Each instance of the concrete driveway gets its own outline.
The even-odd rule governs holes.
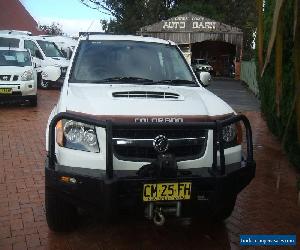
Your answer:
[[[238,112],[249,111],[260,111],[260,105],[259,101],[255,96],[246,86],[243,82],[224,78],[225,79],[219,78],[215,78],[212,82],[208,89],[224,100]]]

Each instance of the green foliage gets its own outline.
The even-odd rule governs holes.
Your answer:
[[[273,133],[281,139],[283,139],[284,134],[288,121],[290,113],[292,112],[292,116],[287,131],[284,147],[292,163],[300,167],[300,146],[298,141],[297,143],[296,118],[295,111],[290,110],[292,109],[295,92],[294,63],[293,58],[293,1],[286,1],[284,8],[284,33],[283,62],[283,70],[282,97],[280,101],[280,117],[276,116],[275,93],[275,49],[273,49],[271,56],[270,61],[262,78],[258,78],[260,92],[262,113],[263,111],[269,127]],[[264,54],[266,54],[272,26],[273,11],[275,7],[275,0],[271,0],[265,2],[264,23]]]
[[[252,50],[253,37],[256,27],[256,9],[255,1],[251,0],[245,0],[241,1],[233,0],[79,0],[89,7],[97,9],[102,12],[108,13],[114,18],[109,21],[102,20],[103,29],[107,32],[110,32],[118,34],[135,34],[141,27],[155,23],[162,20],[188,12],[192,12],[227,24],[241,28],[244,33],[244,55],[248,58],[253,56],[253,48]]]
[[[253,34],[255,33],[257,22],[255,1],[251,0],[236,1],[234,0],[182,0],[177,3],[169,12],[171,16],[176,16],[188,12],[192,12],[196,14],[204,16],[226,24],[240,28],[243,30],[244,35],[243,39],[244,43],[244,54],[243,56],[249,59],[254,56],[254,50],[252,49],[253,39],[254,41]]]
[[[53,22],[51,25],[40,25],[39,28],[44,31],[47,35],[63,35],[63,32],[60,24],[58,23]]]

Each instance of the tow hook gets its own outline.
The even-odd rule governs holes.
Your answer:
[[[165,217],[162,212],[162,208],[156,208],[154,211],[153,221],[155,225],[159,226],[163,226],[165,222]]]
[[[175,201],[171,202],[150,202],[145,208],[145,217],[149,220],[153,220],[154,224],[158,226],[163,226],[166,221],[166,215],[172,215],[177,217],[178,219],[181,215],[181,202],[179,201],[173,202]]]

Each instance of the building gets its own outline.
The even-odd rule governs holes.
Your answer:
[[[178,44],[188,61],[191,62],[191,59],[206,59],[214,68],[215,74],[221,76],[229,75],[230,69],[234,63],[237,77],[239,77],[240,60],[242,55],[243,35],[241,29],[224,24],[205,17],[190,13],[183,14],[148,26],[142,27],[138,33],[145,36],[150,36],[173,41]]]
[[[0,7],[1,11],[0,18],[0,30],[15,30],[28,31],[32,33],[34,35],[38,35],[43,34],[45,33],[38,29],[38,24],[30,14],[25,8],[19,0],[0,0]]]

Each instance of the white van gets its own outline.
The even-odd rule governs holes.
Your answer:
[[[70,59],[75,48],[78,42],[78,41],[70,37],[64,36],[55,36],[43,35],[40,37],[44,37],[47,40],[51,42],[54,42],[57,46],[63,53],[66,58]]]
[[[24,49],[14,48],[8,48],[2,47],[0,50],[0,102],[8,100],[16,100],[29,101],[31,106],[37,106],[37,75],[33,67],[30,52]]]
[[[38,75],[38,83],[41,88],[48,88],[54,84],[62,84],[66,73],[69,62],[58,48],[55,43],[48,41],[46,38],[39,36],[17,35],[7,34],[0,34],[0,47],[10,47],[21,48],[26,49],[30,51],[33,58],[32,60]]]

